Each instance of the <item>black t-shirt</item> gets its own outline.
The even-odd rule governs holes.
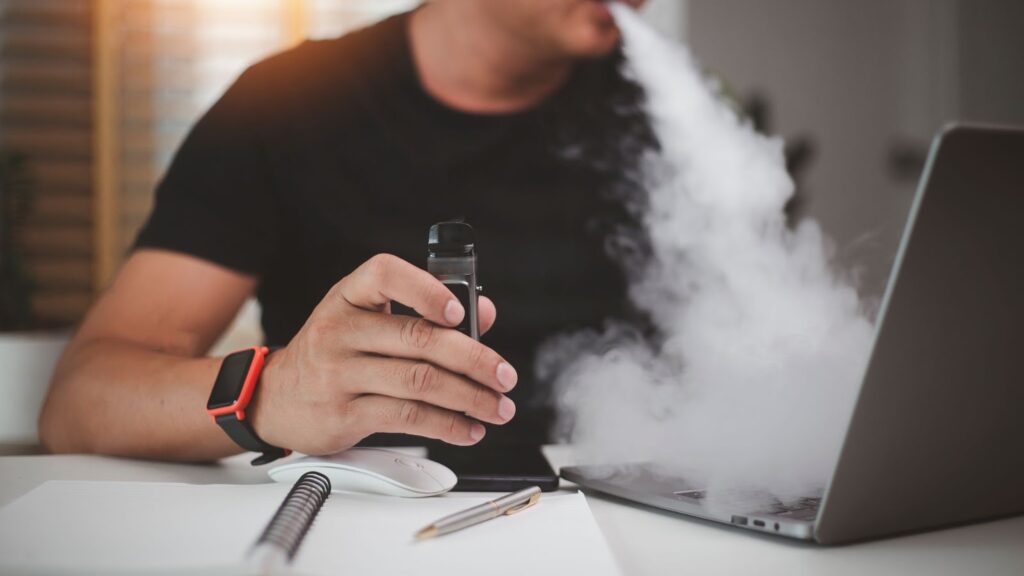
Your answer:
[[[616,72],[621,54],[578,64],[565,87],[539,105],[522,113],[486,115],[465,113],[444,106],[422,90],[407,38],[408,13],[333,40],[309,42],[252,66],[194,126],[157,190],[155,208],[135,245],[183,252],[260,278],[258,293],[267,343],[286,345],[332,285],[376,253],[390,253],[425,267],[427,230],[435,222],[463,216],[476,230],[479,280],[498,308],[498,322],[483,340],[517,366],[521,383],[510,396],[520,405],[514,434],[539,440],[549,426],[546,387],[535,382],[532,365],[535,348],[551,335],[599,325],[604,318],[629,315],[622,269],[609,255],[609,232],[630,223],[624,201],[631,193],[637,158],[652,139],[637,105],[642,92]]]

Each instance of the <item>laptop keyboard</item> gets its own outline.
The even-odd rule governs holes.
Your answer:
[[[773,497],[769,497],[771,502],[768,509],[756,512],[751,515],[760,515],[777,516],[794,520],[814,520],[821,503],[821,497],[806,497],[790,502],[783,502]],[[718,496],[718,500],[726,505],[730,502],[735,501],[737,507],[742,507],[744,503],[748,504],[753,501],[764,501],[763,497],[752,497],[751,492],[743,492],[731,493],[727,492]],[[708,493],[704,490],[692,489],[673,492],[674,497],[684,500],[700,502],[706,498]]]

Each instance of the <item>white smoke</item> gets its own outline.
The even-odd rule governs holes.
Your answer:
[[[823,487],[833,466],[870,347],[874,329],[848,276],[837,274],[830,265],[828,245],[817,223],[805,220],[796,230],[787,229],[782,209],[794,190],[785,168],[782,141],[758,134],[720,99],[716,86],[701,75],[686,48],[654,33],[629,9],[617,4],[612,8],[623,35],[627,74],[645,88],[647,111],[662,148],[643,166],[649,206],[643,220],[653,249],[652,263],[631,286],[631,299],[651,316],[664,337],[654,344],[622,327],[610,326],[604,334],[580,334],[549,343],[540,358],[562,358],[557,384],[561,421],[569,423],[570,438],[590,463],[654,462],[712,490],[724,487],[763,490],[786,499]]]

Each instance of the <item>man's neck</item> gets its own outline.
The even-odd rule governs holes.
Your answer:
[[[423,87],[431,96],[450,107],[467,112],[482,113],[513,113],[535,106],[565,83],[572,68],[572,59],[565,57],[557,58],[544,53],[508,32],[478,9],[476,2],[430,2],[412,14],[409,32],[413,60]]]

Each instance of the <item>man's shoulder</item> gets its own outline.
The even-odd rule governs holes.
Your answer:
[[[404,14],[399,14],[372,25],[355,30],[336,38],[316,40],[307,40],[296,46],[268,57],[252,65],[243,74],[238,83],[250,92],[255,92],[279,105],[298,104],[311,98],[337,96],[363,84],[368,77],[389,73],[389,59],[399,58],[404,47]]]

